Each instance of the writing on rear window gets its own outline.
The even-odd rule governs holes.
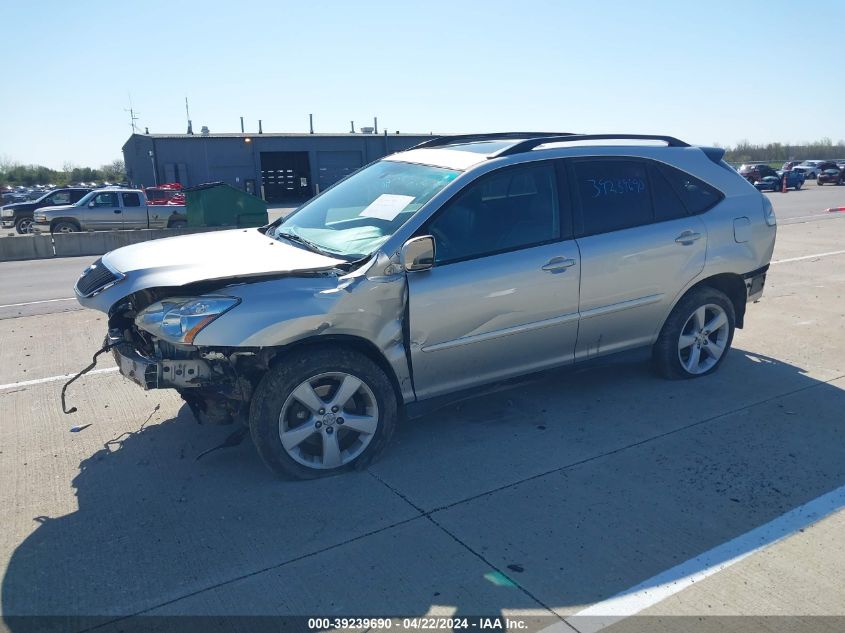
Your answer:
[[[637,178],[623,178],[621,179],[588,179],[587,182],[591,183],[593,190],[593,198],[597,197],[611,195],[622,195],[632,193],[642,193],[647,189],[644,180]]]

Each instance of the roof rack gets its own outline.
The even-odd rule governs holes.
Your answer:
[[[487,133],[454,135],[440,136],[423,142],[409,149],[416,149],[438,147],[452,144],[503,139],[528,140],[539,138],[546,138],[555,137],[568,136],[572,133],[534,132],[506,132],[502,133]]]
[[[552,143],[574,142],[588,140],[652,140],[663,141],[670,147],[690,147],[689,144],[674,137],[661,135],[627,134],[564,134],[551,136],[530,138],[503,149],[487,157],[495,158],[527,152],[532,150],[541,145]]]

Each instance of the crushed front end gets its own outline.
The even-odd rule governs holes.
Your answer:
[[[165,298],[146,305],[152,293],[147,292],[131,296],[114,307],[109,317],[108,343],[121,374],[145,389],[176,389],[184,399],[200,422],[226,424],[238,420],[246,424],[249,405],[255,385],[266,368],[267,360],[258,349],[197,347],[188,342],[175,342],[150,331],[161,326],[161,321],[151,320],[151,315],[173,314],[173,305],[196,304],[196,299]],[[206,324],[212,320],[206,315],[196,317]],[[186,334],[190,334],[198,326],[194,325]]]

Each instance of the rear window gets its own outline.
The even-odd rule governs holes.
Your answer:
[[[140,195],[136,192],[132,192],[128,193],[122,193],[123,205],[125,207],[137,207],[141,206]]]

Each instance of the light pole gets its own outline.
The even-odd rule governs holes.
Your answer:
[[[154,154],[153,150],[149,150],[149,154],[151,162],[153,172],[154,180],[154,186],[158,187],[157,177],[157,173],[155,161]]]

